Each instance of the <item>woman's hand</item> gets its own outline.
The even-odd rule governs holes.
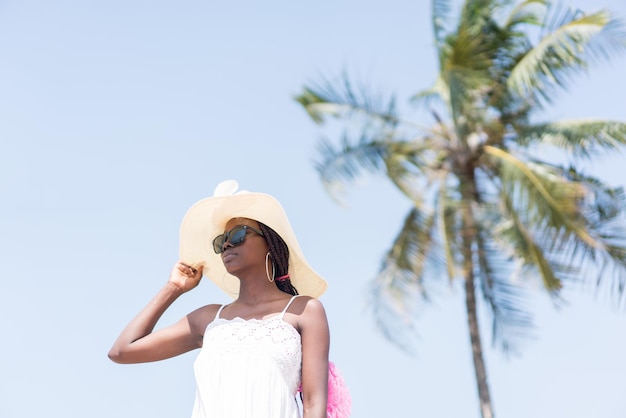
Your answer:
[[[179,261],[174,266],[170,275],[168,282],[176,286],[183,292],[190,291],[198,285],[202,277],[202,266],[197,269],[190,266]]]

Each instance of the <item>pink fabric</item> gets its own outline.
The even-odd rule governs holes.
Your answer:
[[[329,361],[328,386],[327,417],[330,418],[346,418],[350,417],[351,413],[352,400],[347,386],[343,377],[334,363]],[[297,389],[300,393],[302,391],[301,386]]]
[[[333,362],[329,362],[329,378],[327,412],[328,418],[345,418],[350,416],[352,403],[349,391],[341,374]]]

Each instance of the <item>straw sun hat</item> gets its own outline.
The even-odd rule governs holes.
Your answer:
[[[328,283],[311,268],[304,257],[284,210],[278,201],[270,195],[242,190],[237,192],[238,184],[235,180],[227,180],[217,186],[212,197],[203,199],[194,204],[187,212],[182,222],[180,232],[180,258],[183,263],[196,267],[204,264],[203,275],[209,278],[220,288],[233,298],[237,297],[239,290],[239,279],[227,273],[220,256],[213,251],[212,240],[218,235],[224,233],[225,226],[230,219],[240,217],[252,219],[267,225],[279,234],[289,248],[289,273],[291,281],[300,294],[318,298],[326,289]]]

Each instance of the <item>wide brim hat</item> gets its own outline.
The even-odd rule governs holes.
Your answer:
[[[280,235],[289,248],[289,273],[291,282],[301,295],[306,295],[318,298],[327,289],[327,282],[310,267],[303,254],[283,207],[275,198],[267,194],[242,190],[237,192],[238,184],[235,180],[227,180],[217,186],[212,197],[205,198],[197,202],[188,210],[183,219],[180,230],[180,258],[182,262],[193,267],[203,266],[203,275],[211,280],[221,289],[234,299],[239,294],[239,279],[227,273],[220,256],[213,251],[212,241],[218,235],[224,233],[225,226],[230,219],[239,217],[252,219],[267,225]]]

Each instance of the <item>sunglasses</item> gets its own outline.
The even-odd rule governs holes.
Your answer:
[[[248,230],[252,231],[261,236],[264,236],[263,232],[255,228],[245,225],[241,225],[233,228],[229,231],[219,235],[213,240],[213,248],[216,254],[221,254],[224,250],[224,246],[228,241],[233,246],[237,246],[243,243],[246,237]]]

